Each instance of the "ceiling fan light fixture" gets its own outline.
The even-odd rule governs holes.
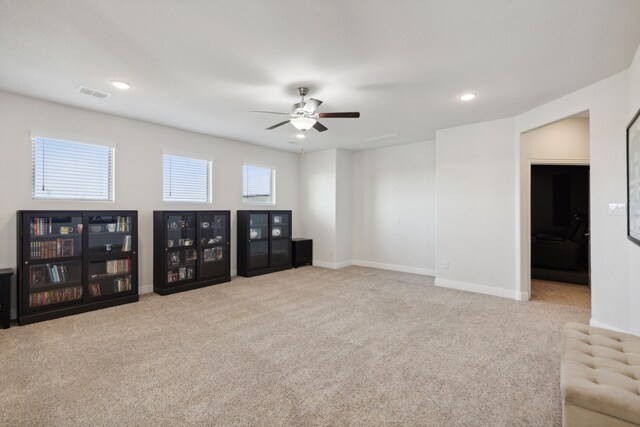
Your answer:
[[[290,123],[297,129],[301,131],[305,131],[309,129],[315,125],[316,121],[315,119],[307,117],[297,117],[297,118],[290,120]]]

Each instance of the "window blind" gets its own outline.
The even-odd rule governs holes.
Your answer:
[[[182,157],[170,155],[163,155],[163,201],[170,201],[199,202],[211,202],[212,174],[212,162],[207,160]]]
[[[275,170],[267,168],[253,166],[247,165],[243,165],[243,203],[252,204],[275,204]]]
[[[32,142],[32,199],[64,200],[114,201],[114,147],[59,140],[43,137],[33,137]]]

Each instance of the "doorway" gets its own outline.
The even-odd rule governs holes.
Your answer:
[[[589,266],[589,165],[531,164],[531,199],[530,203],[531,233],[531,279],[583,285],[590,285]]]
[[[532,287],[531,260],[532,238],[531,209],[531,174],[533,165],[564,166],[589,166],[590,150],[590,128],[589,111],[584,111],[574,115],[531,129],[521,133],[519,143],[520,171],[519,226],[519,256],[520,261],[517,272],[519,283],[519,293],[521,299],[526,300],[530,299],[537,293]],[[558,285],[557,289],[566,289],[570,286],[578,286],[582,291],[590,293],[590,287],[583,285],[568,285],[561,282],[547,282]],[[558,188],[567,187],[566,178],[558,178]],[[587,242],[587,266],[589,262],[589,251]],[[555,227],[544,231],[554,231]],[[558,209],[566,211],[566,207]],[[537,285],[538,279],[534,279]]]

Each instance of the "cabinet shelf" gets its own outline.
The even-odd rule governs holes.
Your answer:
[[[58,283],[48,283],[40,285],[32,285],[29,287],[30,293],[33,293],[45,291],[58,289],[62,289],[77,286],[82,284],[82,280],[72,280],[74,281],[69,281]]]
[[[168,264],[167,267],[169,270],[178,268],[183,267],[191,267],[195,265],[195,261],[188,261],[190,262],[186,262],[177,264]]]
[[[52,234],[32,235],[28,236],[33,240],[46,240],[54,238],[78,238],[82,236],[82,234],[78,233],[67,233],[63,234],[59,233],[50,233]]]
[[[71,256],[67,257],[63,257],[41,258],[32,258],[27,261],[31,266],[48,264],[82,260],[84,258],[81,256]]]
[[[92,261],[103,261],[117,259],[121,259],[127,258],[136,253],[132,251],[119,251],[115,251],[105,252],[94,252],[89,254],[89,259]]]
[[[137,247],[137,211],[18,211],[18,323],[22,325],[131,302],[138,301],[137,260],[135,253]],[[114,294],[105,296],[98,301],[91,301],[91,284],[96,282],[107,283],[108,279],[120,283],[124,281],[130,291],[125,295]],[[96,270],[95,264],[112,262],[117,259],[126,259],[129,267],[127,272],[94,276],[102,267]],[[114,250],[106,252],[94,248],[110,243]],[[56,233],[33,234],[32,230],[54,230]],[[125,242],[133,250],[125,252],[119,250]],[[115,224],[117,231],[107,231],[111,224]],[[103,231],[92,231],[92,227],[103,227]],[[74,230],[69,233],[57,233],[60,230]]]
[[[126,276],[130,276],[132,272],[123,272],[119,273],[109,273],[94,275],[89,276],[89,281],[107,279],[121,277]]]

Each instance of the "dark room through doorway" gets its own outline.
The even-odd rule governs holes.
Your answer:
[[[557,282],[585,285],[589,285],[589,166],[583,165],[531,165],[531,278]]]

